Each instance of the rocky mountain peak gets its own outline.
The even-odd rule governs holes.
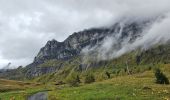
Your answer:
[[[54,45],[59,43],[61,43],[54,39],[50,40],[45,44],[48,45]]]
[[[103,40],[106,36],[110,36],[114,34],[117,34],[121,32],[123,34],[121,38],[127,37],[130,33],[132,35],[132,39],[138,36],[139,34],[137,33],[141,33],[143,28],[146,24],[146,22],[144,22],[138,23],[135,22],[131,23],[127,23],[125,24],[117,23],[110,27],[104,28],[97,28],[87,29],[79,32],[75,32],[71,35],[65,40],[63,42],[59,42],[54,39],[47,42],[45,46],[42,48],[41,49],[36,57],[35,56],[34,63],[42,63],[46,60],[55,59],[63,59],[63,60],[71,58],[71,57],[79,55],[82,49],[88,46],[94,47],[92,46],[94,46],[98,43],[102,42]]]
[[[130,41],[132,41],[137,37],[139,36],[145,26],[146,28],[147,26],[146,22],[137,23],[135,22],[131,23],[128,23],[124,24],[120,23],[117,23],[109,27],[95,28],[87,29],[82,31],[76,32],[75,32],[62,42],[58,42],[58,41],[54,39],[47,42],[45,46],[41,48],[39,52],[32,63],[25,67],[28,69],[26,73],[26,76],[31,77],[37,76],[48,73],[58,70],[63,67],[62,63],[54,67],[50,65],[45,65],[45,67],[40,67],[40,66],[49,61],[59,61],[63,62],[71,60],[71,58],[75,57],[85,53],[80,53],[87,49],[84,48],[90,47],[91,48],[96,47],[100,47],[103,42],[109,37],[113,37],[120,34],[119,40],[117,40],[117,46],[112,48],[116,48],[120,47],[119,45],[122,40],[125,39],[130,36]],[[99,52],[94,50],[95,51],[91,53],[97,54],[95,53]],[[93,56],[93,55],[94,54],[90,55]],[[80,66],[82,66],[81,63]]]

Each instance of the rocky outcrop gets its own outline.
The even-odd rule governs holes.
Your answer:
[[[77,33],[73,33],[73,35],[70,35],[65,41],[61,42],[59,42],[53,39],[53,40],[47,42],[47,44],[42,48],[41,49],[36,57],[35,56],[34,63],[42,63],[46,60],[53,59],[61,59],[65,60],[71,58],[71,57],[79,55],[82,49],[87,46],[90,45],[95,45],[98,41],[102,41],[106,34],[107,34],[111,33],[109,29],[91,29],[89,30],[85,30]]]
[[[122,37],[123,38],[129,35],[130,34],[132,35],[132,39],[138,36],[140,34],[136,34],[142,32],[143,24],[145,23],[136,23],[126,24],[124,25],[122,30],[121,29],[122,26],[121,25],[117,23],[111,27],[107,28],[95,28],[78,32],[76,32],[69,36],[65,41],[61,42],[59,42],[53,39],[53,40],[47,42],[47,44],[42,48],[40,50],[37,56],[35,57],[34,62],[35,63],[42,63],[46,60],[53,59],[68,59],[74,56],[75,56],[79,55],[82,49],[87,46],[92,46],[96,45],[96,44],[101,42],[105,37],[110,35],[120,33],[118,32],[122,31]]]
[[[130,41],[133,41],[136,37],[140,35],[139,33],[141,33],[143,28],[146,27],[147,23],[148,22],[133,22],[131,23],[127,23],[123,24],[117,23],[110,27],[104,28],[94,28],[78,32],[76,32],[71,35],[65,40],[63,42],[59,42],[53,39],[53,40],[47,42],[45,46],[42,48],[40,50],[38,54],[35,58],[32,64],[28,65],[27,68],[28,69],[26,73],[27,73],[27,76],[38,76],[43,74],[52,72],[56,71],[56,68],[52,68],[48,66],[46,67],[48,68],[38,68],[38,66],[48,60],[54,59],[61,60],[67,60],[73,57],[78,56],[79,56],[82,49],[88,46],[94,47],[96,44],[100,44],[106,36],[109,36],[120,33],[120,31],[122,35],[121,36],[122,39],[127,37],[127,36],[131,35],[131,37]]]

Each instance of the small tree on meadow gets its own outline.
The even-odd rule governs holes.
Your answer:
[[[91,74],[87,74],[85,77],[84,83],[85,82],[86,83],[90,83],[95,82],[95,80],[94,75],[90,73]]]
[[[169,81],[165,74],[164,75],[158,67],[155,72],[156,82],[158,84],[169,84]]]
[[[66,82],[71,86],[78,86],[80,82],[80,79],[78,74],[73,73],[67,77]]]
[[[111,78],[110,73],[106,71],[105,73],[107,77],[107,78]]]

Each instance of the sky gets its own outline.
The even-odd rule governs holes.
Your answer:
[[[12,67],[16,67],[22,65],[24,66],[32,62],[34,58],[37,54],[41,47],[43,47],[48,40],[57,39],[55,40],[62,41],[74,32],[94,27],[107,26],[111,25],[115,22],[121,18],[127,17],[133,19],[138,19],[148,18],[161,15],[166,14],[170,12],[170,0],[0,0],[0,68],[2,68],[10,62],[12,63]]]

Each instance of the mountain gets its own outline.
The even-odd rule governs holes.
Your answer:
[[[121,38],[123,39],[124,38],[130,34],[131,34],[131,39],[134,39],[138,34],[139,36],[142,31],[144,27],[143,26],[147,24],[145,23],[140,23],[134,22],[129,24],[129,22],[127,25],[123,26],[123,30],[121,30],[122,25],[119,23],[117,23],[111,27],[107,28],[95,28],[82,31],[78,32],[76,32],[71,35],[65,40],[63,42],[59,42],[53,39],[53,40],[47,42],[45,46],[42,48],[40,50],[38,54],[35,58],[33,63],[37,63],[38,64],[42,63],[46,60],[53,59],[61,59],[65,60],[73,57],[79,55],[83,48],[88,47],[86,46],[90,46],[92,47],[96,45],[101,43],[106,36],[110,36],[114,34],[118,34],[121,31],[122,31],[122,35],[123,34]]]
[[[71,35],[65,40],[63,42],[59,42],[53,39],[53,40],[47,42],[45,46],[41,48],[38,54],[35,58],[32,64],[31,64],[26,67],[30,70],[27,71],[27,76],[38,76],[43,74],[50,73],[56,71],[56,69],[55,67],[47,66],[42,68],[38,67],[40,65],[46,62],[46,61],[53,60],[66,61],[75,57],[79,56],[79,57],[81,56],[81,52],[84,48],[89,47],[93,47],[97,45],[100,45],[107,36],[110,36],[115,35],[121,32],[123,35],[119,38],[122,40],[130,35],[130,40],[129,42],[133,40],[137,37],[141,35],[140,34],[145,27],[146,27],[149,22],[147,21],[143,21],[145,22],[135,22],[127,23],[122,26],[122,24],[121,23],[117,23],[109,27],[103,28],[105,27],[98,28],[94,28],[78,32],[76,32]],[[58,65],[58,67],[62,67],[62,65]],[[78,64],[81,65],[81,64],[82,63]]]
[[[146,20],[144,21],[136,21],[118,22],[113,25],[109,27],[104,27],[87,29],[79,32],[76,32],[71,35],[65,40],[63,42],[59,42],[53,39],[53,40],[47,42],[45,46],[41,48],[37,55],[35,57],[33,62],[25,67],[20,67],[16,69],[8,70],[5,72],[1,72],[0,75],[1,78],[16,79],[17,79],[21,80],[26,78],[28,79],[41,76],[44,75],[47,77],[49,75],[55,75],[54,80],[62,78],[66,78],[68,75],[74,71],[82,72],[86,71],[90,69],[94,69],[98,70],[102,68],[105,68],[101,72],[106,70],[110,71],[114,69],[115,73],[116,73],[122,70],[126,70],[127,64],[130,65],[129,71],[130,69],[132,73],[136,66],[154,66],[155,63],[169,63],[170,54],[169,50],[170,48],[169,44],[163,45],[156,45],[152,48],[147,50],[141,51],[140,49],[134,50],[116,58],[101,60],[96,60],[98,59],[91,60],[90,58],[96,57],[99,51],[95,49],[91,52],[90,49],[95,47],[99,48],[103,45],[104,41],[108,43],[111,41],[107,41],[108,37],[116,37],[116,43],[111,47],[111,51],[119,49],[124,45],[120,45],[125,42],[132,43],[139,37],[141,37],[143,32],[152,24],[153,20]],[[88,55],[88,58],[84,59],[84,55],[83,51],[86,50],[86,49],[90,51],[90,55]],[[90,59],[89,60],[85,62],[86,59]],[[110,55],[110,53],[107,54]],[[128,41],[123,41],[126,40]],[[49,77],[48,80],[50,79]]]

